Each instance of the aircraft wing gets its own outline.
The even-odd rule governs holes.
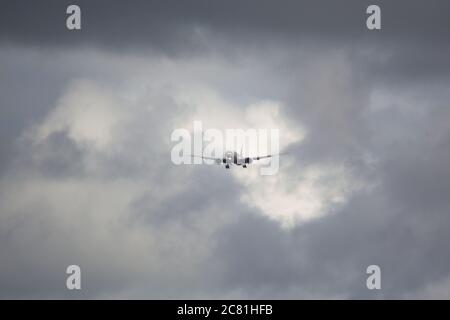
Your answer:
[[[217,158],[207,157],[203,156],[191,155],[191,157],[195,157],[204,159],[215,160],[222,160],[221,158]]]
[[[259,156],[251,158],[253,160],[258,160],[262,159],[269,158],[273,157],[287,154],[287,152],[284,152],[276,154],[261,156]]]
[[[202,158],[202,159],[213,160],[218,164],[222,163],[223,158],[216,158],[203,156],[197,155],[191,155],[191,157]]]
[[[261,159],[273,157],[273,155],[265,155],[267,156],[263,156],[253,157],[252,160],[259,160]]]

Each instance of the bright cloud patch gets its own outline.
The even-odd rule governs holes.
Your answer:
[[[106,89],[91,81],[77,81],[69,87],[53,111],[32,132],[32,139],[37,143],[43,143],[52,133],[64,131],[69,138],[81,146],[92,146],[98,156],[90,156],[87,164],[94,169],[102,166],[100,154],[127,149],[122,144],[132,140],[141,139],[148,142],[144,137],[138,137],[133,129],[143,115],[150,116],[149,110],[163,108],[149,95],[142,96],[142,92],[127,92],[129,100],[123,99],[111,90]],[[264,215],[279,222],[284,227],[288,228],[309,220],[320,217],[332,212],[347,200],[353,191],[359,189],[348,168],[340,165],[308,165],[293,176],[295,160],[288,155],[282,155],[279,160],[281,165],[279,173],[269,177],[259,175],[258,165],[267,165],[269,160],[261,161],[245,170],[237,167],[232,169],[232,174],[237,181],[246,188],[240,200],[250,206],[259,209]],[[294,144],[299,145],[305,138],[306,132],[299,124],[293,126],[280,112],[282,106],[279,102],[264,100],[245,106],[237,105],[228,101],[215,90],[206,85],[200,83],[193,86],[173,86],[171,90],[179,107],[187,106],[189,111],[184,116],[176,118],[174,124],[180,126],[191,127],[194,120],[203,122],[204,128],[214,128],[224,131],[228,129],[280,129],[279,152]],[[253,146],[243,144],[244,155],[256,156]],[[263,151],[270,153],[270,148]],[[152,147],[148,145],[148,153]],[[135,155],[141,151],[133,151]]]
[[[52,133],[63,131],[67,133],[68,137],[77,143],[92,146],[97,149],[106,149],[112,142],[115,137],[113,133],[115,126],[127,119],[127,114],[120,104],[117,98],[110,91],[103,88],[97,84],[89,81],[77,81],[68,88],[66,92],[59,101],[55,109],[47,116],[42,124],[36,128],[35,136],[32,138],[37,142],[41,142],[47,138]]]
[[[266,216],[279,222],[285,228],[293,227],[303,222],[323,216],[334,211],[347,201],[353,192],[359,189],[361,183],[356,181],[348,168],[340,164],[328,165],[324,164],[310,165],[301,169],[299,174],[294,168],[295,160],[287,154],[280,157],[281,167],[280,172],[272,176],[261,176],[257,166],[262,165],[267,165],[269,160],[263,160],[245,170],[238,167],[232,168],[232,173],[236,180],[246,188],[240,199],[249,206],[257,208]],[[306,131],[299,125],[294,126],[280,114],[281,104],[274,101],[262,101],[246,106],[236,106],[228,102],[215,91],[205,88],[184,92],[179,95],[179,103],[191,105],[195,111],[185,123],[189,128],[194,120],[201,120],[205,128],[217,128],[224,131],[229,128],[256,129],[280,129],[279,149],[280,153],[286,148],[295,143],[299,146],[306,135]],[[243,150],[248,154],[249,150],[256,149],[245,145]]]
[[[358,190],[361,185],[351,174],[347,167],[336,165],[311,165],[306,167],[298,173],[292,173],[292,162],[296,159],[281,159],[281,169],[278,175],[263,177],[259,176],[256,171],[240,172],[235,174],[236,178],[247,187],[247,192],[242,195],[242,201],[253,207],[260,209],[266,216],[279,222],[286,228],[290,228],[307,221],[321,217],[336,210],[347,201],[353,191]]]

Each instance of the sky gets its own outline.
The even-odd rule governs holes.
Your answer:
[[[450,299],[450,232],[450,89],[450,3],[446,1],[266,1],[170,1],[23,1],[2,0],[0,15],[0,299],[344,299]],[[216,165],[174,165],[171,160],[171,133],[178,128],[191,129],[194,120],[202,121],[204,128],[276,128],[280,130],[280,169],[275,176],[260,176],[258,165],[228,170]],[[66,6],[75,3],[81,7],[82,30],[69,31],[66,27]],[[66,267],[73,264],[81,266],[81,290],[66,290]],[[366,29],[366,8],[372,3],[381,6],[381,30]],[[378,265],[381,271],[381,290],[367,290],[367,266]]]

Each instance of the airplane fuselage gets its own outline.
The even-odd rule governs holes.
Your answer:
[[[222,160],[223,164],[225,164],[227,169],[231,164],[238,165],[243,165],[244,167],[252,161],[251,159],[247,157],[243,157],[236,152],[230,151],[229,151],[225,153],[223,158]]]

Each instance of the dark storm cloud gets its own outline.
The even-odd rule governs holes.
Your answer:
[[[291,41],[319,36],[333,42],[345,40],[350,43],[357,39],[365,41],[374,41],[372,39],[401,41],[408,40],[436,44],[446,41],[450,23],[446,15],[450,8],[448,1],[429,1],[425,7],[422,1],[305,1],[223,1],[219,2],[203,1],[132,1],[131,3],[123,1],[40,1],[5,1],[0,14],[0,36],[2,40],[39,45],[76,45],[82,43],[90,45],[103,45],[121,48],[135,45],[144,47],[151,46],[174,52],[192,50],[199,44],[204,50],[209,45],[195,38],[196,27],[217,33],[222,37],[237,41],[256,42],[280,39]],[[365,26],[365,9],[371,4],[379,4],[382,8],[383,32],[368,33]],[[79,32],[68,32],[65,27],[65,10],[70,3],[82,6],[83,30]]]
[[[449,205],[446,195],[450,172],[447,165],[449,159],[448,148],[437,150],[423,138],[399,148],[384,151],[383,155],[387,158],[374,176],[383,178],[380,186],[371,192],[358,195],[334,215],[298,227],[287,234],[274,223],[262,220],[252,215],[243,216],[234,225],[224,228],[219,236],[215,259],[226,263],[222,267],[221,286],[235,292],[241,292],[244,298],[258,297],[273,298],[315,298],[323,296],[323,292],[327,291],[327,297],[370,298],[396,298],[419,292],[427,285],[443,282],[450,276],[450,257],[446,249],[450,236],[448,230],[450,226]],[[372,264],[378,264],[382,270],[382,291],[368,291],[365,285],[365,268]]]
[[[356,94],[351,97],[357,101],[351,113],[345,116],[345,127],[336,133],[347,130],[355,148],[349,147],[348,139],[337,136],[329,127],[326,114],[320,113],[317,122],[305,121],[311,125],[310,138],[295,152],[301,163],[357,158],[362,156],[361,149],[370,151],[380,160],[371,171],[367,166],[352,161],[352,168],[376,181],[379,185],[367,194],[363,193],[354,198],[334,216],[297,227],[295,231],[287,234],[279,230],[268,233],[266,229],[271,228],[268,222],[260,224],[246,218],[241,220],[221,237],[219,254],[226,255],[221,259],[227,262],[223,286],[230,286],[232,290],[246,288],[244,296],[249,297],[270,292],[277,298],[280,291],[276,289],[281,282],[294,289],[281,297],[314,297],[326,286],[329,296],[360,298],[371,298],[375,297],[394,298],[418,292],[427,285],[445,282],[449,276],[450,258],[445,248],[450,236],[447,231],[450,225],[449,204],[446,194],[449,189],[449,126],[445,123],[448,119],[448,93],[442,90],[441,85],[448,82],[448,77],[430,82],[426,74],[422,80],[414,79],[406,90],[406,80],[391,89],[395,96],[410,96],[402,106],[388,99],[392,105],[385,109],[374,112],[369,111],[368,101],[358,100]],[[371,292],[364,287],[365,267],[371,264],[379,264],[383,270],[383,291]],[[322,110],[331,111],[334,105],[339,105],[339,116],[345,109],[346,99],[332,99],[333,103]],[[257,268],[249,269],[238,263],[245,255]],[[263,249],[281,246],[291,254],[277,255],[281,250]],[[360,86],[352,82],[350,87],[361,93]],[[306,111],[297,110],[300,119],[305,119]],[[264,243],[263,247],[254,249],[251,243]],[[273,261],[269,258],[268,252],[276,252]],[[241,243],[240,250],[233,250],[237,244]],[[302,101],[302,92],[295,101]],[[325,103],[319,97],[316,104]],[[232,238],[225,236],[234,231]],[[361,115],[371,113],[370,117]]]
[[[49,65],[42,64],[36,65],[25,55],[20,58],[14,57],[15,51],[10,51],[3,48],[0,51],[2,63],[0,74],[0,94],[1,98],[0,119],[0,176],[2,173],[3,169],[11,159],[14,151],[13,145],[14,137],[17,137],[25,127],[35,120],[38,119],[50,109],[60,93],[69,75],[65,73],[47,73]],[[44,73],[46,76],[46,81],[40,81]]]
[[[210,167],[204,171],[202,168],[194,168],[196,177],[198,179],[198,183],[193,184],[190,188],[177,195],[161,201],[158,199],[158,195],[150,192],[135,200],[132,205],[137,221],[158,225],[162,225],[172,223],[175,219],[183,222],[186,226],[190,225],[190,221],[194,220],[198,213],[207,209],[212,205],[217,204],[215,197],[208,197],[207,194],[214,195],[220,194],[220,201],[225,208],[228,209],[239,207],[239,200],[235,198],[236,193],[242,192],[242,187],[236,184],[229,179],[223,180],[223,173]],[[147,211],[151,206],[156,213],[149,216]],[[217,185],[217,181],[222,181],[223,183]],[[166,168],[166,170],[179,170]]]
[[[365,298],[423,296],[423,289],[450,278],[449,227],[450,136],[447,88],[450,82],[448,1],[143,1],[76,1],[82,7],[83,31],[69,33],[65,28],[65,8],[73,1],[7,1],[0,12],[0,100],[0,169],[3,173],[0,194],[3,200],[0,230],[2,259],[0,279],[0,298],[43,297],[75,297],[64,289],[65,267],[75,261],[87,271],[82,297],[207,298],[213,297],[276,298],[321,298],[338,297]],[[165,82],[158,88],[146,88],[144,96],[133,102],[115,96],[116,92],[128,94],[126,84],[145,62],[130,61],[137,56],[178,59],[188,64],[193,56],[204,58],[218,53],[237,69],[226,73],[224,67],[201,79],[241,107],[264,98],[282,102],[281,114],[295,125],[304,126],[308,134],[304,141],[290,146],[288,156],[296,159],[286,183],[293,186],[301,183],[298,175],[310,165],[346,163],[357,177],[374,188],[352,195],[347,203],[333,213],[287,230],[239,200],[246,188],[216,167],[198,168],[173,167],[169,161],[169,138],[174,118],[193,111],[176,100]],[[75,141],[66,128],[53,132],[38,145],[23,141],[22,134],[46,119],[77,80],[87,78],[108,88],[106,94],[114,96],[134,117],[114,144],[122,149],[105,152]],[[365,28],[365,8],[375,2],[382,7],[382,30],[371,32]],[[372,263],[382,266],[382,292],[367,291],[365,268]],[[153,80],[164,75],[150,68],[142,70]],[[184,81],[193,82],[199,66],[212,61],[200,62]],[[97,59],[87,53],[92,49],[101,49]],[[90,92],[80,90],[78,99]]]
[[[414,80],[425,77],[446,76],[450,70],[448,34],[450,30],[450,20],[447,15],[450,10],[450,4],[444,0],[432,0],[423,5],[423,1],[312,1],[221,1],[213,4],[209,1],[134,1],[130,3],[122,1],[77,1],[82,9],[82,31],[69,32],[65,27],[66,9],[73,1],[51,1],[39,2],[22,1],[6,1],[0,13],[0,40],[9,43],[42,47],[51,46],[75,48],[80,46],[104,48],[116,51],[155,50],[171,56],[200,55],[215,52],[234,60],[241,47],[253,47],[259,51],[284,46],[308,46],[320,43],[352,51],[363,51],[368,48],[379,53],[375,57],[354,55],[353,59],[360,59],[363,77],[367,79],[367,74],[382,81]],[[368,32],[365,23],[367,6],[374,3],[380,5],[382,12],[382,31]],[[322,50],[330,50],[326,45]]]

